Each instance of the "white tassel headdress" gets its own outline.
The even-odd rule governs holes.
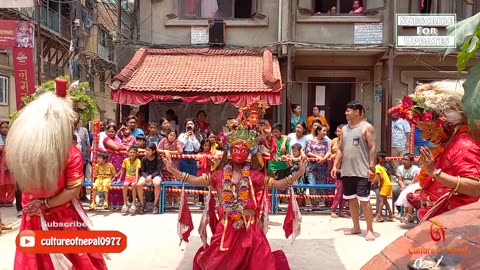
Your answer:
[[[13,123],[9,131],[8,141],[6,145],[6,157],[7,165],[15,180],[23,190],[34,194],[40,191],[48,191],[53,192],[57,190],[58,180],[61,173],[67,161],[69,149],[72,143],[73,120],[74,114],[71,102],[67,99],[58,97],[53,93],[48,92],[43,94],[36,100],[29,103],[22,111],[18,117]]]

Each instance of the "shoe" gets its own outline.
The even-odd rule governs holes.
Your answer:
[[[155,214],[159,214],[159,207],[157,206],[156,205],[153,209],[152,213]]]
[[[104,202],[103,205],[103,209],[108,209],[109,207],[108,202]]]
[[[406,223],[406,224],[412,221],[413,219],[413,218],[412,214],[407,213],[407,214],[404,215],[401,220],[403,222],[401,223]]]
[[[6,225],[2,223],[1,226],[3,231],[4,230],[12,230],[12,226],[10,225]]]
[[[130,208],[129,213],[133,215],[135,214],[137,209],[135,205],[132,205]]]
[[[127,205],[123,205],[123,207],[121,209],[121,213],[126,213],[128,210],[128,206]]]
[[[338,218],[338,215],[336,213],[332,212],[331,214],[331,218]]]
[[[142,205],[141,204],[138,210],[139,215],[140,214],[144,214],[145,212],[145,204]]]
[[[375,223],[379,223],[384,222],[384,221],[383,217],[379,217],[381,218],[374,218],[373,221]]]
[[[23,213],[23,211],[17,211],[17,217],[20,218],[22,217]]]
[[[92,202],[89,207],[89,210],[95,210],[96,206],[96,203],[94,202]]]
[[[397,219],[394,215],[393,217],[388,217],[387,220],[391,222],[393,222],[397,221]]]

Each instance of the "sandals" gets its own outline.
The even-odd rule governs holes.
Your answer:
[[[139,215],[140,214],[144,214],[145,212],[145,204],[142,205],[141,204],[138,210]]]
[[[375,223],[379,223],[384,222],[384,221],[383,217],[379,217],[381,218],[374,218],[373,221]]]
[[[408,223],[412,221],[413,219],[413,215],[408,213],[406,214],[402,217],[402,222],[404,223]]]
[[[394,222],[398,220],[397,219],[394,215],[393,217],[389,217],[386,219],[390,222]]]
[[[156,205],[153,209],[152,213],[155,214],[159,214],[159,207],[157,206]]]

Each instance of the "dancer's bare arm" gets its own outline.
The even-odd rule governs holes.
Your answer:
[[[279,180],[275,180],[272,178],[268,178],[266,181],[265,186],[269,186],[270,183],[272,188],[280,189],[284,189],[300,178],[305,172],[307,163],[307,159],[305,158],[300,162],[300,166],[299,170],[292,175],[288,177]]]
[[[177,169],[175,167],[172,162],[170,155],[167,152],[166,154],[163,158],[162,156],[165,166],[165,168],[177,179],[181,181],[182,179],[183,173]],[[205,186],[206,182],[203,176],[199,176],[189,175],[188,176],[184,181],[192,185]]]

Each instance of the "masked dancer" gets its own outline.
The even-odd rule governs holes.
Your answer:
[[[91,223],[78,198],[84,177],[83,170],[82,154],[72,142],[72,136],[74,128],[74,113],[71,101],[66,96],[66,81],[62,79],[56,79],[57,85],[57,95],[49,92],[42,94],[34,101],[28,104],[13,123],[10,130],[9,141],[6,147],[6,155],[8,167],[13,176],[22,190],[22,203],[24,207],[20,231],[29,230],[63,230],[76,231],[89,230]],[[89,253],[73,254],[27,254],[16,251],[14,269],[18,270],[25,269],[50,270],[65,269],[108,269],[102,254]],[[31,134],[36,134],[37,140],[31,140]],[[71,226],[57,226],[53,224],[71,224]]]
[[[285,269],[290,269],[285,254],[281,251],[272,252],[264,231],[268,228],[268,220],[265,216],[268,212],[266,208],[266,195],[260,199],[255,195],[259,192],[266,192],[264,188],[273,188],[284,189],[292,184],[305,173],[306,160],[301,162],[300,170],[292,175],[279,180],[267,176],[263,171],[259,171],[253,168],[256,153],[250,163],[251,149],[256,149],[259,139],[259,115],[265,112],[267,105],[263,102],[259,101],[250,104],[242,109],[238,117],[229,123],[231,131],[228,135],[228,142],[232,157],[215,171],[196,176],[181,172],[172,165],[169,156],[165,158],[166,168],[176,177],[189,184],[207,186],[216,191],[217,206],[211,193],[207,198],[199,230],[204,245],[198,251],[194,259],[193,269],[213,270],[218,269],[260,269],[264,270]],[[179,216],[179,233],[182,239],[187,241],[193,226],[184,194],[182,193],[182,201]],[[295,232],[294,237],[299,234],[299,210],[295,200],[291,199],[288,218],[295,217],[296,221],[286,220],[284,227],[287,238],[292,232],[292,228]],[[209,246],[207,243],[206,226],[210,225],[213,235]]]

